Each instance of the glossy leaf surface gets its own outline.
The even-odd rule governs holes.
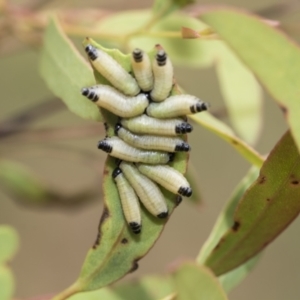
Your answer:
[[[221,238],[204,263],[213,270],[216,275],[221,275],[239,266],[255,255],[265,247],[281,233],[298,215],[300,211],[300,156],[294,141],[288,131],[281,139],[272,151],[261,169],[259,177],[247,191],[240,202],[234,215],[234,222],[231,227]]]

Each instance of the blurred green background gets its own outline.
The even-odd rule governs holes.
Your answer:
[[[102,210],[101,178],[104,161],[106,154],[96,149],[97,141],[104,137],[102,126],[79,118],[70,112],[62,105],[58,105],[57,112],[45,115],[32,125],[29,129],[53,128],[86,128],[91,125],[94,129],[86,137],[54,139],[51,135],[42,133],[34,135],[30,131],[8,137],[1,136],[0,141],[1,158],[10,159],[24,164],[55,189],[67,195],[74,195],[85,190],[95,191],[94,196],[78,205],[54,205],[38,206],[22,204],[6,193],[0,191],[0,224],[9,224],[16,228],[20,235],[21,243],[20,249],[11,265],[16,278],[16,298],[30,298],[34,296],[58,292],[72,283],[78,276],[84,257],[96,238],[98,224]],[[185,199],[171,217],[161,237],[147,256],[141,260],[137,271],[122,280],[126,280],[147,274],[168,272],[175,260],[194,258],[210,232],[218,214],[234,188],[250,166],[233,148],[206,130],[196,125],[189,139],[192,148],[190,164],[196,171],[196,181],[201,191],[202,203],[196,207]],[[297,237],[300,227],[300,223],[297,219],[281,236],[267,248],[258,265],[246,280],[232,292],[229,298],[233,300],[265,299],[263,300],[300,299],[300,279],[299,264],[300,242]],[[46,100],[55,99],[38,74],[38,50],[7,38],[0,41],[0,80],[2,94],[0,104],[0,131],[3,121]],[[224,106],[214,69],[193,70],[181,67],[175,67],[175,77],[187,92],[198,96],[212,105],[212,109],[220,109]],[[280,110],[269,96],[264,94],[264,126],[256,148],[260,153],[267,154],[287,128]],[[151,6],[152,1],[115,0],[105,1],[37,1],[21,1],[10,1],[24,7],[58,8],[63,7],[93,7],[116,10],[147,8]],[[265,1],[227,1],[221,3],[248,9],[256,12],[281,2],[273,0]],[[286,23],[297,18],[299,10],[296,2],[287,1],[296,8],[283,17]],[[200,4],[208,4],[204,1],[196,1]],[[208,3],[221,4],[217,0]]]

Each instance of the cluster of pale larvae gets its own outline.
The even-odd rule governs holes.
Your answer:
[[[186,115],[196,113],[207,109],[208,105],[194,96],[184,94],[170,96],[173,85],[173,67],[166,53],[161,46],[157,45],[155,57],[151,60],[148,54],[139,49],[133,51],[131,57],[131,64],[134,77],[129,73],[115,60],[105,52],[89,44],[85,49],[91,63],[95,69],[113,85],[111,86],[101,84],[81,89],[82,94],[99,106],[106,109],[120,118],[115,127],[115,136],[107,137],[99,142],[98,147],[113,157],[118,159],[117,166],[112,175],[118,190],[125,218],[132,231],[137,234],[141,231],[141,217],[139,199],[151,214],[160,218],[166,218],[168,214],[168,207],[159,186],[161,186],[175,194],[190,197],[192,194],[192,190],[184,175],[167,164],[174,159],[175,153],[179,151],[189,151],[190,147],[184,140],[182,135],[191,132],[193,128],[186,120]]]

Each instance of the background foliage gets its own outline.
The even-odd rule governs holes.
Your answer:
[[[86,119],[100,120],[101,116],[90,103],[81,101],[81,95],[75,91],[94,81],[91,69],[65,38],[64,32],[69,35],[78,46],[77,39],[89,35],[106,47],[117,47],[126,52],[136,46],[150,50],[158,41],[164,45],[177,67],[176,78],[186,91],[197,95],[213,104],[212,113],[193,116],[193,120],[204,128],[197,128],[190,140],[193,150],[191,159],[194,167],[189,175],[196,186],[201,185],[202,202],[199,192],[193,202],[182,205],[172,217],[162,238],[149,255],[150,271],[158,273],[164,248],[168,263],[183,253],[189,254],[190,262],[183,264],[173,264],[171,275],[161,278],[147,277],[134,284],[123,283],[114,289],[108,288],[88,294],[90,298],[103,296],[107,299],[122,299],[133,294],[156,300],[166,296],[173,300],[175,284],[178,299],[197,297],[215,292],[214,299],[226,299],[225,293],[210,271],[191,262],[196,256],[226,199],[231,198],[219,218],[212,233],[197,257],[197,262],[208,266],[219,275],[242,263],[239,268],[219,277],[224,289],[229,291],[238,284],[258,262],[258,256],[245,263],[246,259],[254,255],[276,236],[297,216],[299,209],[299,135],[298,64],[300,49],[277,30],[279,18],[281,28],[296,38],[297,31],[291,31],[293,23],[285,16],[297,12],[292,4],[272,6],[268,10],[257,12],[260,17],[253,17],[242,11],[197,5],[179,14],[175,12],[187,1],[155,1],[152,10],[113,13],[98,9],[72,10],[68,8],[58,11],[60,25],[53,21],[48,26],[49,8],[54,3],[32,4],[22,7],[1,1],[4,45],[2,52],[20,49],[20,53],[3,60],[2,64],[16,63],[20,74],[6,72],[6,77],[16,79],[19,75],[27,89],[19,90],[7,83],[8,95],[22,100],[17,110],[3,101],[6,113],[16,115],[4,118],[0,127],[2,158],[0,176],[4,200],[1,221],[15,225],[22,236],[22,230],[32,229],[21,247],[20,256],[24,255],[25,265],[16,266],[17,278],[30,267],[34,279],[36,263],[33,259],[42,248],[49,250],[47,259],[40,255],[41,274],[47,274],[52,284],[57,270],[64,272],[71,266],[71,276],[57,280],[57,285],[45,287],[45,279],[29,288],[21,285],[20,295],[32,295],[66,287],[71,277],[75,278],[87,249],[95,238],[97,223],[101,210],[94,200],[99,200],[100,180],[105,155],[92,151],[96,139],[103,137],[103,128],[94,123],[81,120],[68,113],[58,100],[41,101],[49,92],[34,88],[39,79],[29,72],[31,65],[21,67],[22,58],[37,62],[37,56],[23,49],[24,45],[41,48],[41,36],[45,33],[45,42],[39,60],[41,74],[54,94],[63,100],[72,112]],[[17,242],[13,229],[3,226],[4,234],[1,244],[7,246],[2,249],[4,265],[1,270],[0,281],[7,288],[3,297],[10,298],[13,292],[13,278],[6,262],[14,254]],[[257,169],[251,170],[229,198],[229,192],[251,165],[261,167],[263,161],[261,153],[269,152],[282,135],[284,126],[277,127],[282,110],[296,142],[286,133],[266,161],[258,179],[246,194],[234,217],[234,205],[257,176]],[[267,102],[267,116],[262,113],[262,89],[249,69],[253,71],[262,84],[280,105],[281,110],[273,104]],[[283,288],[287,283],[280,281],[279,287],[266,292],[273,300],[281,295],[295,297],[296,283],[288,289]],[[85,246],[73,257],[77,264],[69,263],[70,254],[85,241]],[[215,71],[186,71],[188,67],[204,68],[215,66]],[[216,251],[210,252],[224,233],[227,237]],[[95,211],[93,224],[86,225],[87,214]],[[64,229],[68,236],[73,230],[74,236],[62,244]],[[74,232],[72,223],[66,224],[67,218],[81,225]],[[289,254],[297,251],[291,237]],[[263,137],[259,145],[252,148],[260,133]],[[275,267],[271,255],[267,271]],[[291,263],[285,274],[291,274],[295,264]],[[191,205],[201,205],[200,213],[194,210]],[[59,161],[66,165],[57,168],[52,164]],[[199,282],[206,282],[203,288],[195,289]],[[162,294],[152,294],[154,285]],[[45,237],[54,238],[50,244],[45,242]],[[28,223],[29,215],[34,216],[34,222]],[[282,260],[292,259],[293,255],[286,255]],[[158,245],[169,234],[165,244]],[[53,265],[49,256],[59,262]],[[10,36],[5,33],[7,29],[14,33]],[[179,71],[190,72],[183,76]],[[248,294],[253,298],[253,288]],[[79,294],[73,298],[87,297]],[[78,140],[66,142],[66,138]],[[80,185],[76,186],[76,175]],[[220,94],[212,92],[219,89]],[[233,168],[235,162],[241,163]],[[75,207],[82,208],[74,212]],[[190,248],[183,248],[186,243]]]

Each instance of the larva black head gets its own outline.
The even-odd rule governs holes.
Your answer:
[[[85,50],[90,59],[93,61],[98,58],[97,49],[93,46],[89,44],[89,46],[88,44],[85,48]]]
[[[197,104],[190,107],[191,112],[194,113],[198,112],[205,111],[208,109],[208,104],[204,102],[198,102]]]
[[[184,142],[181,143],[176,145],[175,147],[175,151],[178,152],[186,152],[190,151],[190,147],[188,143]]]
[[[129,225],[131,228],[133,233],[138,234],[141,232],[141,224],[139,224],[136,222],[130,222]]]
[[[168,216],[168,211],[164,212],[163,212],[157,215],[157,217],[161,219],[169,217]]]
[[[135,62],[139,63],[143,61],[143,51],[140,49],[137,48],[133,50],[132,55]]]
[[[178,191],[178,194],[188,197],[190,197],[192,194],[192,189],[189,187],[183,187],[181,186]]]
[[[190,123],[182,122],[184,123],[179,124],[175,127],[175,131],[177,134],[181,134],[190,133],[193,129],[192,125],[188,124]]]
[[[99,141],[98,145],[98,149],[100,149],[104,151],[104,152],[111,153],[112,151],[112,146],[110,145],[109,144],[106,139]]]
[[[122,171],[121,169],[117,167],[116,170],[115,168],[112,174],[113,179],[114,179],[123,172]]]
[[[120,128],[122,128],[122,125],[119,123],[118,122],[115,126],[114,132],[117,136],[118,134],[118,130],[119,132]]]
[[[167,60],[167,55],[165,51],[163,50],[159,50],[156,55],[156,59],[158,66],[164,66],[166,64]]]
[[[83,96],[87,96],[86,97],[94,102],[98,101],[99,98],[97,94],[96,94],[94,90],[87,88],[82,88],[81,92]]]

